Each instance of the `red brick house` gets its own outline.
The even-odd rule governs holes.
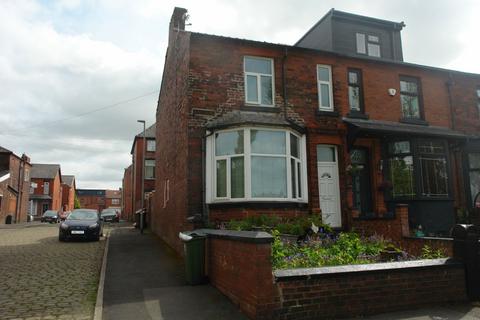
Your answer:
[[[77,197],[80,203],[80,207],[84,209],[94,209],[100,212],[104,209],[107,208],[106,203],[106,191],[103,189],[77,189],[76,192]]]
[[[124,175],[122,181],[122,218],[128,221],[133,221],[133,205],[132,200],[133,202],[132,193],[133,188],[132,173],[132,164],[130,166],[124,169]]]
[[[28,203],[30,184],[30,177],[31,167],[30,160],[26,155],[18,156],[11,151],[0,146],[0,224],[10,223],[27,222]]]
[[[105,190],[105,204],[106,208],[113,208],[121,210],[122,196],[122,190],[120,189],[118,190]]]
[[[74,209],[75,191],[76,189],[75,176],[71,175],[62,175],[62,210],[65,211],[71,211]]]
[[[142,162],[144,149],[143,140],[143,132],[136,135],[133,142],[131,150],[132,160],[131,174],[132,184],[131,190],[132,208],[133,213],[142,208],[142,183],[144,187],[144,195],[155,190],[155,158],[156,142],[155,138],[156,126],[154,124],[146,129],[145,134],[146,147],[145,156],[145,163]],[[144,165],[145,167],[145,179],[142,178]]]
[[[480,75],[403,62],[400,32],[404,24],[365,17],[331,10],[293,46],[202,34],[185,31],[186,9],[175,8],[170,24],[168,48],[157,111],[156,139],[163,142],[157,145],[156,160],[155,210],[152,229],[181,253],[178,231],[194,228],[193,223],[223,221],[258,214],[278,214],[284,216],[321,214],[324,222],[335,228],[350,229],[359,226],[376,229],[388,237],[391,220],[396,219],[396,206],[407,204],[406,234],[421,228],[429,236],[447,236],[456,219],[455,212],[472,206],[472,196],[480,190],[480,142],[478,134],[480,127]]]
[[[32,164],[31,176],[32,188],[30,188],[30,213],[34,216],[40,217],[46,210],[62,211],[62,178],[59,164]]]

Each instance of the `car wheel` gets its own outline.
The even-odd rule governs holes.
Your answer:
[[[65,242],[66,240],[67,239],[63,236],[59,235],[59,241],[61,242]]]

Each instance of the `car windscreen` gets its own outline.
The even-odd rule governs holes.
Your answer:
[[[46,211],[44,214],[44,216],[53,217],[51,216],[55,216],[58,214],[54,211]]]
[[[76,211],[73,211],[67,218],[67,220],[97,220],[98,218],[98,216],[96,212],[94,211],[87,211],[80,210]]]
[[[113,215],[116,214],[114,210],[104,210],[103,212],[102,210],[101,216],[109,215]]]

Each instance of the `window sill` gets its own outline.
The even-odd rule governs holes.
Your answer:
[[[367,120],[369,119],[369,115],[364,113],[358,112],[354,112],[350,111],[346,116],[346,117],[351,118],[363,119]]]
[[[263,112],[278,113],[280,112],[280,108],[275,106],[270,106],[252,105],[245,105],[241,108],[246,111]]]
[[[316,112],[316,116],[321,117],[339,117],[339,112],[337,111],[332,111],[318,110],[317,108]]]
[[[305,208],[309,207],[307,202],[292,201],[284,200],[286,201],[248,201],[226,202],[228,201],[222,202],[216,202],[208,203],[209,208],[261,208],[259,209],[266,208]]]
[[[420,119],[407,118],[403,118],[399,120],[399,122],[409,124],[422,125],[427,126],[430,124],[424,120]]]

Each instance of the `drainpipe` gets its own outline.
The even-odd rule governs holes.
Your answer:
[[[19,218],[21,207],[21,199],[23,195],[23,187],[24,167],[24,162],[23,155],[20,160],[19,167],[18,179],[17,184],[17,188],[18,192],[16,201],[15,218],[15,223],[19,223]]]
[[[206,133],[202,138],[201,156],[202,158],[202,187],[201,191],[202,195],[202,211],[201,215],[202,215],[201,219],[205,226],[208,221],[209,217],[209,209],[207,204],[206,203],[206,149],[206,140],[209,136],[213,135],[213,131],[209,132],[211,133]]]
[[[283,90],[284,110],[284,117],[286,121],[287,119],[287,107],[288,103],[287,98],[286,79],[285,63],[288,55],[288,47],[284,47],[284,54],[282,60],[282,84]]]
[[[449,72],[448,77],[446,84],[447,88],[448,98],[450,114],[451,126],[452,130],[456,130],[456,121],[454,108],[453,104],[452,93],[452,87],[454,83],[452,76],[452,73]],[[463,175],[460,171],[459,163],[462,161],[458,161],[458,154],[457,150],[453,150],[454,152],[452,161],[454,167],[457,174],[456,185],[456,189],[459,196],[458,200],[460,205],[465,204],[464,194],[460,192],[461,188],[461,182],[460,180]],[[459,146],[458,141],[455,146],[457,147]]]
[[[449,78],[446,83],[448,96],[451,122],[451,126],[452,130],[455,130],[456,128],[455,117],[455,113],[453,107],[452,95],[451,88],[453,86],[454,82],[452,78],[452,74],[450,72],[449,74]]]

